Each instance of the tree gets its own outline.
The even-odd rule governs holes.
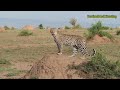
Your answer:
[[[5,31],[6,30],[7,30],[11,29],[7,26],[4,26]]]
[[[72,25],[73,25],[74,28],[76,25],[77,19],[73,18],[71,18],[69,23]]]
[[[40,29],[43,29],[43,25],[41,23],[39,26]]]

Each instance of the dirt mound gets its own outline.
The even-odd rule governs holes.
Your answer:
[[[0,28],[0,32],[5,32],[6,31],[5,28],[1,27]]]
[[[21,29],[28,30],[34,30],[34,27],[31,25],[27,25],[25,26]]]
[[[99,35],[95,35],[91,41],[90,39],[90,42],[97,43],[108,43],[112,41],[108,38],[104,36],[105,37],[100,37]]]
[[[39,79],[81,79],[81,77],[79,77],[76,73],[75,75],[75,70],[73,70],[69,69],[68,65],[74,65],[72,64],[76,65],[79,65],[80,64],[82,60],[79,59],[74,57],[72,58],[62,55],[61,56],[55,55],[47,55],[43,57],[40,61],[36,62],[27,74],[23,77],[21,78],[24,79],[36,79],[34,78]]]

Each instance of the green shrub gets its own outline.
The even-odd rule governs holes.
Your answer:
[[[7,30],[11,29],[7,26],[4,26],[5,31],[6,30]]]
[[[101,29],[104,30],[108,30],[109,28],[110,27],[104,26],[103,25]],[[110,28],[110,29],[111,29],[112,28]]]
[[[65,25],[65,29],[72,29],[70,27],[66,26]]]
[[[100,31],[99,30],[98,35],[102,37],[105,36],[110,39],[113,39],[113,36],[107,32]]]
[[[92,27],[88,30],[94,30],[98,31],[102,29],[102,25],[101,21],[99,21],[95,24],[92,24]]]
[[[116,35],[120,35],[120,30],[116,32]]]
[[[88,75],[87,78],[98,79],[107,79],[120,78],[120,62],[116,61],[118,62],[112,62],[108,61],[106,57],[101,54],[97,52],[95,56],[91,58],[92,59],[88,62],[84,64],[81,64],[77,66],[72,65],[71,67],[69,66],[71,69],[76,69],[78,74],[80,74],[81,71],[86,74]]]
[[[28,36],[33,35],[33,32],[31,31],[26,30],[22,30],[19,34],[19,36]]]
[[[84,34],[87,39],[88,40],[92,39],[95,35],[91,32],[89,30],[88,33],[84,33]]]
[[[92,28],[91,26],[90,30],[99,30],[97,31],[102,30],[106,30],[110,28],[107,26],[103,26],[102,22],[100,21],[99,20],[96,24],[92,24]]]
[[[43,25],[41,23],[39,26],[39,29],[44,29]]]
[[[88,32],[87,39],[91,39],[92,38],[97,34],[98,34],[102,27],[102,23],[100,21],[95,24],[92,24],[92,27],[88,29]]]
[[[97,23],[92,25],[92,27],[88,29],[88,34],[86,35],[87,39],[87,40],[91,39],[96,35],[98,35],[102,37],[105,36],[109,38],[109,39],[113,39],[113,36],[107,32],[105,32],[101,29],[105,29],[106,27],[106,29],[110,27],[108,27],[102,26],[102,23],[100,21],[98,22]]]

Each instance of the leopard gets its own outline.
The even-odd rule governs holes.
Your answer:
[[[81,53],[84,57],[87,56],[94,56],[96,54],[96,50],[94,49],[92,49],[92,53],[89,53],[88,51],[86,39],[79,35],[73,35],[61,33],[59,29],[59,31],[57,30],[50,29],[50,32],[52,36],[53,37],[58,49],[58,53],[56,54],[61,55],[62,53],[64,44],[66,46],[71,46],[73,50],[73,54],[68,57],[73,57],[77,55],[78,52],[82,52]]]

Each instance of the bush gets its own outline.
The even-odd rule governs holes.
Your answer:
[[[11,29],[7,26],[4,26],[5,31],[6,30],[7,30]]]
[[[102,25],[101,21],[99,21],[95,24],[92,24],[92,27],[88,30],[93,30],[94,32],[94,30],[98,31],[102,29]]]
[[[65,25],[65,29],[72,29],[70,27],[66,26]]]
[[[33,35],[33,32],[31,31],[26,30],[22,30],[19,34],[19,36],[28,36]]]
[[[106,26],[102,26],[101,30],[108,30],[109,29],[109,27]],[[112,29],[110,28],[110,29]]]
[[[42,24],[40,24],[39,27],[41,29],[43,29],[44,28]]]
[[[99,30],[98,35],[102,37],[105,36],[110,39],[113,39],[113,36],[107,32],[100,31]]]
[[[120,35],[120,30],[116,32],[116,35]]]
[[[91,32],[89,30],[88,33],[84,33],[84,34],[87,39],[88,40],[92,39],[95,35]]]
[[[97,52],[95,56],[91,58],[92,59],[88,62],[84,64],[76,66],[73,65],[71,68],[74,69],[76,69],[78,74],[80,74],[81,71],[84,73],[88,75],[87,78],[98,79],[107,79],[120,78],[120,62],[116,61],[118,62],[112,62],[108,61],[106,57],[101,54]]]
[[[95,24],[92,24],[92,27],[88,29],[88,32],[87,39],[91,39],[92,38],[97,34],[99,34],[100,29],[101,31],[102,23],[100,21]]]
[[[96,24],[92,24],[92,28],[91,26],[90,30],[99,30],[97,31],[102,30],[106,30],[110,28],[107,26],[103,26],[102,22],[100,21],[99,20]]]
[[[92,27],[88,29],[88,34],[86,35],[88,40],[91,39],[96,35],[98,35],[102,37],[105,36],[109,38],[109,39],[113,39],[113,36],[107,32],[102,31],[102,29],[109,28],[109,27],[102,26],[102,23],[100,21],[98,22],[97,23],[92,25]]]

